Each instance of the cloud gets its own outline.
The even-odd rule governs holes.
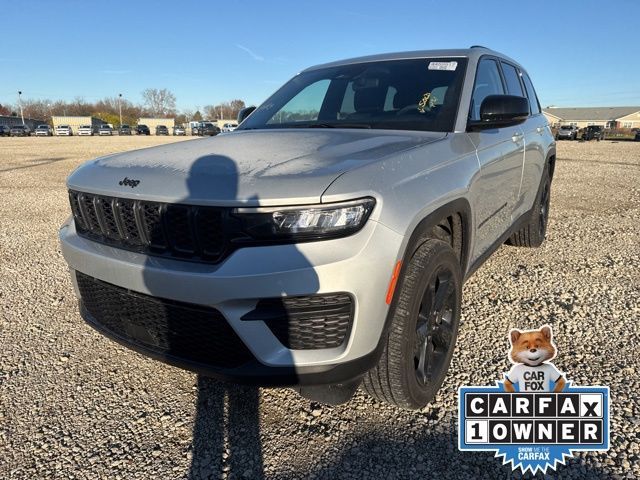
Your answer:
[[[262,56],[257,54],[247,47],[244,46],[236,43],[236,47],[244,51],[250,55],[253,59],[260,62],[264,62],[265,60],[266,59]]]

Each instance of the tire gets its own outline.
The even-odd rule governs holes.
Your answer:
[[[536,248],[542,245],[545,239],[548,222],[550,199],[551,179],[548,166],[544,167],[543,176],[529,220],[520,230],[512,234],[507,243],[512,246]]]
[[[421,409],[431,401],[443,382],[453,354],[460,319],[462,288],[462,277],[460,263],[453,249],[442,240],[428,239],[418,247],[404,269],[396,290],[390,329],[383,340],[384,344],[382,355],[377,365],[364,376],[363,385],[365,391],[381,401],[406,409]]]

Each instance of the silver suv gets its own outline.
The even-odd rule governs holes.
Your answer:
[[[462,283],[502,244],[537,248],[545,238],[556,145],[526,71],[516,62],[492,50],[476,47],[462,50],[423,51],[363,57],[309,68],[294,77],[259,107],[241,112],[236,133],[107,156],[85,163],[67,178],[72,215],[60,230],[61,249],[69,265],[84,319],[105,335],[147,355],[181,367],[230,381],[268,386],[294,386],[303,396],[332,404],[346,401],[360,385],[377,398],[405,408],[420,408],[430,401],[442,383],[453,353],[460,319]]]

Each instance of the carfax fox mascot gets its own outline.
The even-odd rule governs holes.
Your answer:
[[[510,331],[510,341],[511,345],[510,360],[514,365],[505,377],[504,387],[506,392],[515,392],[514,385],[518,384],[518,392],[551,392],[551,382],[556,383],[553,392],[561,392],[566,384],[565,378],[550,361],[556,356],[557,350],[552,338],[552,328],[548,325],[544,325],[540,329],[523,331],[516,329]]]

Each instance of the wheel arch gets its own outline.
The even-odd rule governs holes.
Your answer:
[[[460,248],[458,253],[463,277],[466,271],[470,257],[472,233],[471,229],[472,221],[471,207],[469,201],[465,198],[461,197],[445,204],[430,213],[416,224],[406,243],[402,258],[403,266],[409,261],[420,245],[429,239],[436,238],[432,233],[442,220],[458,216],[460,220],[459,233],[461,237]]]

